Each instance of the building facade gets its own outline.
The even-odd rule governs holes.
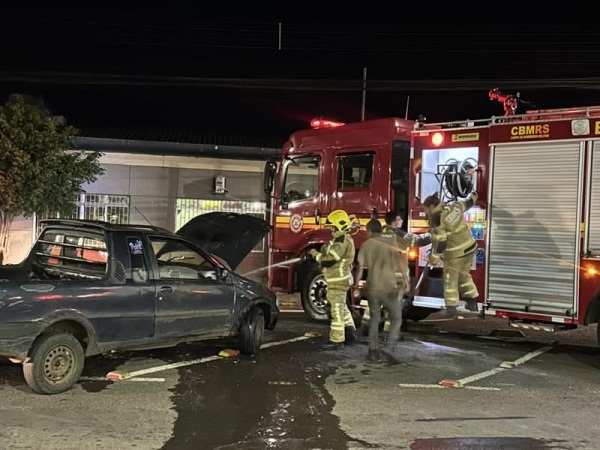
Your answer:
[[[93,184],[83,186],[84,192],[74,201],[77,205],[76,218],[98,220],[116,223],[133,223],[150,224],[176,231],[197,215],[215,211],[237,212],[267,218],[267,208],[262,182],[265,160],[280,153],[278,149],[272,148],[245,146],[231,147],[189,143],[170,143],[151,141],[120,140],[101,138],[80,138],[76,144],[77,150],[95,150],[103,152],[101,163],[106,172]],[[25,258],[41,229],[39,222],[43,217],[15,219],[11,228],[9,249],[4,258],[4,264],[16,264]],[[255,270],[266,265],[266,239],[259,243],[237,269],[241,273]],[[261,278],[261,273],[257,272],[254,278]]]

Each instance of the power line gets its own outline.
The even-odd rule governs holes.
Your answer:
[[[238,78],[163,76],[70,72],[30,71],[7,72],[0,72],[0,81],[7,82],[47,84],[148,87],[217,88],[267,90],[332,91],[356,92],[362,89],[361,79],[330,79]],[[373,79],[369,81],[369,92],[452,91],[476,91],[487,90],[494,86],[500,86],[504,89],[561,89],[600,90],[600,77],[562,77],[556,78],[479,79],[427,79],[383,80]]]

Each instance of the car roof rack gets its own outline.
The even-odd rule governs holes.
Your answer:
[[[93,227],[98,229],[107,230],[130,229],[144,229],[153,231],[160,234],[167,234],[172,235],[174,233],[162,227],[152,225],[136,224],[115,224],[105,221],[86,219],[69,219],[52,218],[48,219],[44,219],[39,221],[41,224],[54,225],[63,225],[77,227]]]

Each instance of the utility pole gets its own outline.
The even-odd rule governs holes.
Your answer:
[[[408,94],[407,99],[405,114],[405,120],[408,120],[408,114],[410,98],[410,94],[409,96]]]
[[[282,24],[280,21],[278,25],[279,26],[278,41],[278,50],[281,50],[282,48]]]
[[[365,112],[366,96],[367,76],[367,68],[363,68],[363,73],[362,94],[362,106],[361,117],[361,121],[365,121]]]

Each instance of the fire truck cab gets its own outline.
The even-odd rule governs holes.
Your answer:
[[[415,122],[397,118],[386,118],[347,124],[320,121],[315,128],[294,132],[283,146],[280,161],[268,161],[265,168],[265,190],[271,197],[271,222],[274,228],[270,236],[269,287],[275,291],[300,292],[303,308],[310,319],[317,321],[328,321],[326,306],[326,285],[318,267],[310,258],[302,257],[312,248],[318,248],[331,239],[331,233],[323,227],[328,214],[337,209],[343,209],[364,225],[372,218],[382,219],[387,212],[394,211],[408,221],[408,187],[411,132]],[[366,237],[364,227],[354,237],[357,250]]]
[[[420,201],[440,187],[446,201],[456,201],[447,185],[446,170],[460,171],[461,164],[477,166],[477,173],[472,177],[473,187],[479,194],[478,205],[465,213],[465,218],[479,246],[473,260],[472,274],[479,291],[480,308],[485,314],[506,318],[513,327],[553,331],[566,330],[600,321],[600,107],[533,111],[484,120],[434,124],[416,124],[413,134],[410,192],[410,231],[416,232],[429,227]],[[415,303],[437,307],[443,304],[443,284],[437,270],[431,270],[427,282],[420,286],[415,296]],[[427,266],[424,253],[419,261],[419,271]]]

